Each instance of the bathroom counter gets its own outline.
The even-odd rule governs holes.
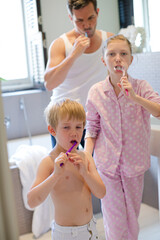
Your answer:
[[[160,125],[155,125],[151,124],[151,134],[150,149],[151,155],[155,156],[157,158],[158,164],[158,193],[159,209],[159,218],[160,216]]]
[[[159,158],[160,158],[160,125],[153,125],[152,123],[151,128],[151,136],[150,147],[151,155],[155,156]]]

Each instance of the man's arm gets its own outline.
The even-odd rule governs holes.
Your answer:
[[[65,47],[63,39],[59,38],[53,42],[50,48],[49,53],[49,58],[44,76],[45,83],[45,87],[49,90],[51,90],[55,88],[59,85],[65,80],[66,76],[68,73],[75,60],[85,51],[87,47],[89,47],[90,42],[89,38],[86,37],[82,35],[77,38],[74,43],[73,48],[70,54],[66,57],[65,54]]]

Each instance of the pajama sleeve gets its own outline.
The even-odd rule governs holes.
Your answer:
[[[155,91],[153,89],[149,83],[147,81],[143,80],[144,81],[141,81],[140,87],[139,92],[140,90],[140,96],[144,97],[146,99],[156,103],[160,104],[160,98],[159,94]],[[160,117],[155,117],[159,119],[160,119]]]

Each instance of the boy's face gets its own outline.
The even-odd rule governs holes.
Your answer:
[[[131,54],[129,46],[127,42],[122,40],[115,40],[109,43],[108,44],[108,45],[104,55],[104,62],[106,65],[111,75],[122,75],[122,71],[120,71],[118,67],[124,67],[126,71],[131,63],[132,63],[133,58]]]
[[[77,10],[73,9],[72,14],[72,16],[70,16],[71,19],[77,33],[81,34],[85,34],[85,31],[90,39],[94,34],[96,29],[97,21],[97,20],[99,9],[97,9],[97,12],[96,12],[92,3],[90,2],[88,5],[83,8]]]
[[[83,126],[83,121],[78,120],[76,119],[72,119],[68,120],[68,118],[64,119],[60,119],[57,126],[55,131],[56,135],[55,135],[57,143],[63,148],[66,150],[68,150],[73,144],[75,140],[77,143],[76,147],[78,146],[81,140],[83,132],[84,127]]]

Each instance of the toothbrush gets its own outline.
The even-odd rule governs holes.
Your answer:
[[[122,67],[123,74],[123,78],[125,75],[125,69],[126,68]],[[125,89],[127,97],[128,95],[128,90],[126,89]]]
[[[68,155],[68,153],[71,152],[74,147],[77,143],[77,141],[74,141],[74,143],[70,149],[66,152],[67,157]],[[60,163],[60,167],[64,165],[64,163]]]
[[[85,33],[85,37],[88,37],[88,35],[86,31]]]
[[[68,153],[71,152],[74,147],[77,143],[77,141],[74,141],[74,143],[70,149],[66,152],[67,157],[68,155]]]

